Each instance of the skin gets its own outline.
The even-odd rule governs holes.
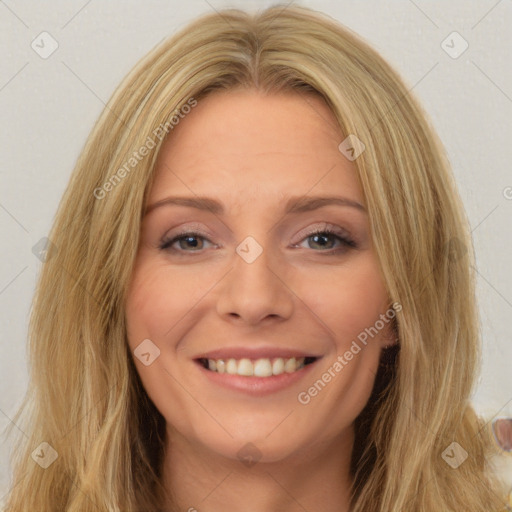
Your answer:
[[[152,209],[143,219],[140,244],[126,302],[127,335],[132,353],[143,340],[150,339],[160,349],[160,355],[147,367],[135,356],[134,361],[148,395],[166,420],[168,443],[166,447],[163,481],[182,510],[208,511],[243,510],[254,512],[347,511],[350,484],[349,466],[354,436],[353,423],[369,399],[382,348],[392,343],[391,322],[384,325],[314,398],[302,405],[297,395],[311,387],[350,347],[356,337],[389,310],[390,303],[370,236],[367,213],[346,205],[327,205],[315,210],[284,215],[283,207],[290,196],[342,196],[365,205],[355,166],[337,148],[344,138],[331,111],[319,96],[292,93],[265,95],[255,90],[230,90],[205,97],[173,130],[161,149],[148,202],[149,206],[169,196],[208,196],[222,202],[226,212],[217,214],[182,205],[166,205]],[[302,379],[285,389],[261,398],[211,384],[192,358],[213,349],[262,343],[280,347],[291,347],[322,356]],[[326,223],[357,241],[357,248],[348,247],[334,235],[319,240],[305,232],[308,227],[322,229]],[[250,265],[234,250],[247,236],[251,235],[264,250]],[[180,231],[200,230],[207,236],[174,242],[173,249],[160,249],[161,241],[181,235]],[[237,454],[248,442],[257,446],[258,463],[248,466]]]

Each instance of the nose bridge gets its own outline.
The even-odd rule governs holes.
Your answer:
[[[275,252],[269,246],[268,237],[263,238],[260,234],[259,238],[261,243],[256,240],[254,236],[248,236],[238,244],[235,251],[237,257],[234,258],[234,270],[242,281],[240,284],[255,290],[257,292],[260,287],[260,291],[269,293],[274,285],[273,281],[277,278],[271,271],[272,265],[276,266]]]
[[[293,305],[292,295],[288,288],[284,285],[277,269],[281,267],[279,253],[268,247],[269,238],[259,234],[259,242],[255,236],[247,236],[236,246],[232,269],[227,276],[227,281],[221,291],[218,303],[218,312],[222,315],[235,315],[251,323],[257,322],[268,316],[277,316],[286,317],[290,315]]]

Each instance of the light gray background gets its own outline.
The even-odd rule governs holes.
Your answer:
[[[199,14],[229,6],[255,10],[269,6],[273,1],[176,0],[139,2],[131,1],[55,1],[49,2],[0,0],[0,108],[2,114],[0,212],[2,243],[0,277],[1,342],[0,347],[0,430],[9,423],[24,393],[28,378],[25,347],[29,312],[35,281],[42,264],[32,253],[32,247],[48,233],[55,211],[86,137],[117,84],[146,52]],[[512,175],[510,168],[512,137],[512,68],[509,56],[512,45],[512,0],[400,1],[367,2],[324,0],[299,0],[295,2],[327,13],[365,38],[397,69],[425,107],[446,146],[471,224],[477,257],[478,293],[484,342],[482,373],[473,400],[478,412],[488,417],[512,415],[512,336],[509,322],[512,315],[512,272],[510,268],[512,241]],[[470,44],[467,50],[455,60],[444,51],[440,44],[455,30]],[[49,32],[59,45],[53,54],[44,60],[30,46],[43,30]],[[9,485],[7,458],[11,443],[2,436],[0,440],[0,500]],[[458,42],[447,42],[457,49]]]

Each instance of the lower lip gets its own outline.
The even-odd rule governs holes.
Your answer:
[[[248,394],[254,396],[263,396],[278,392],[293,385],[310,373],[312,367],[314,367],[319,360],[319,359],[292,373],[284,373],[267,377],[242,376],[216,372],[206,369],[202,364],[195,361],[201,372],[212,382],[226,388]]]

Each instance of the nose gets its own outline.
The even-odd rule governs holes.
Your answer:
[[[271,318],[277,321],[289,318],[293,312],[294,300],[291,283],[287,282],[286,267],[280,256],[262,246],[262,251],[254,260],[245,257],[243,252],[235,252],[233,259],[233,267],[222,281],[217,302],[217,311],[219,315],[231,321],[235,320],[248,325],[256,325]],[[243,250],[243,244],[238,248]],[[255,250],[253,245],[251,251]]]

